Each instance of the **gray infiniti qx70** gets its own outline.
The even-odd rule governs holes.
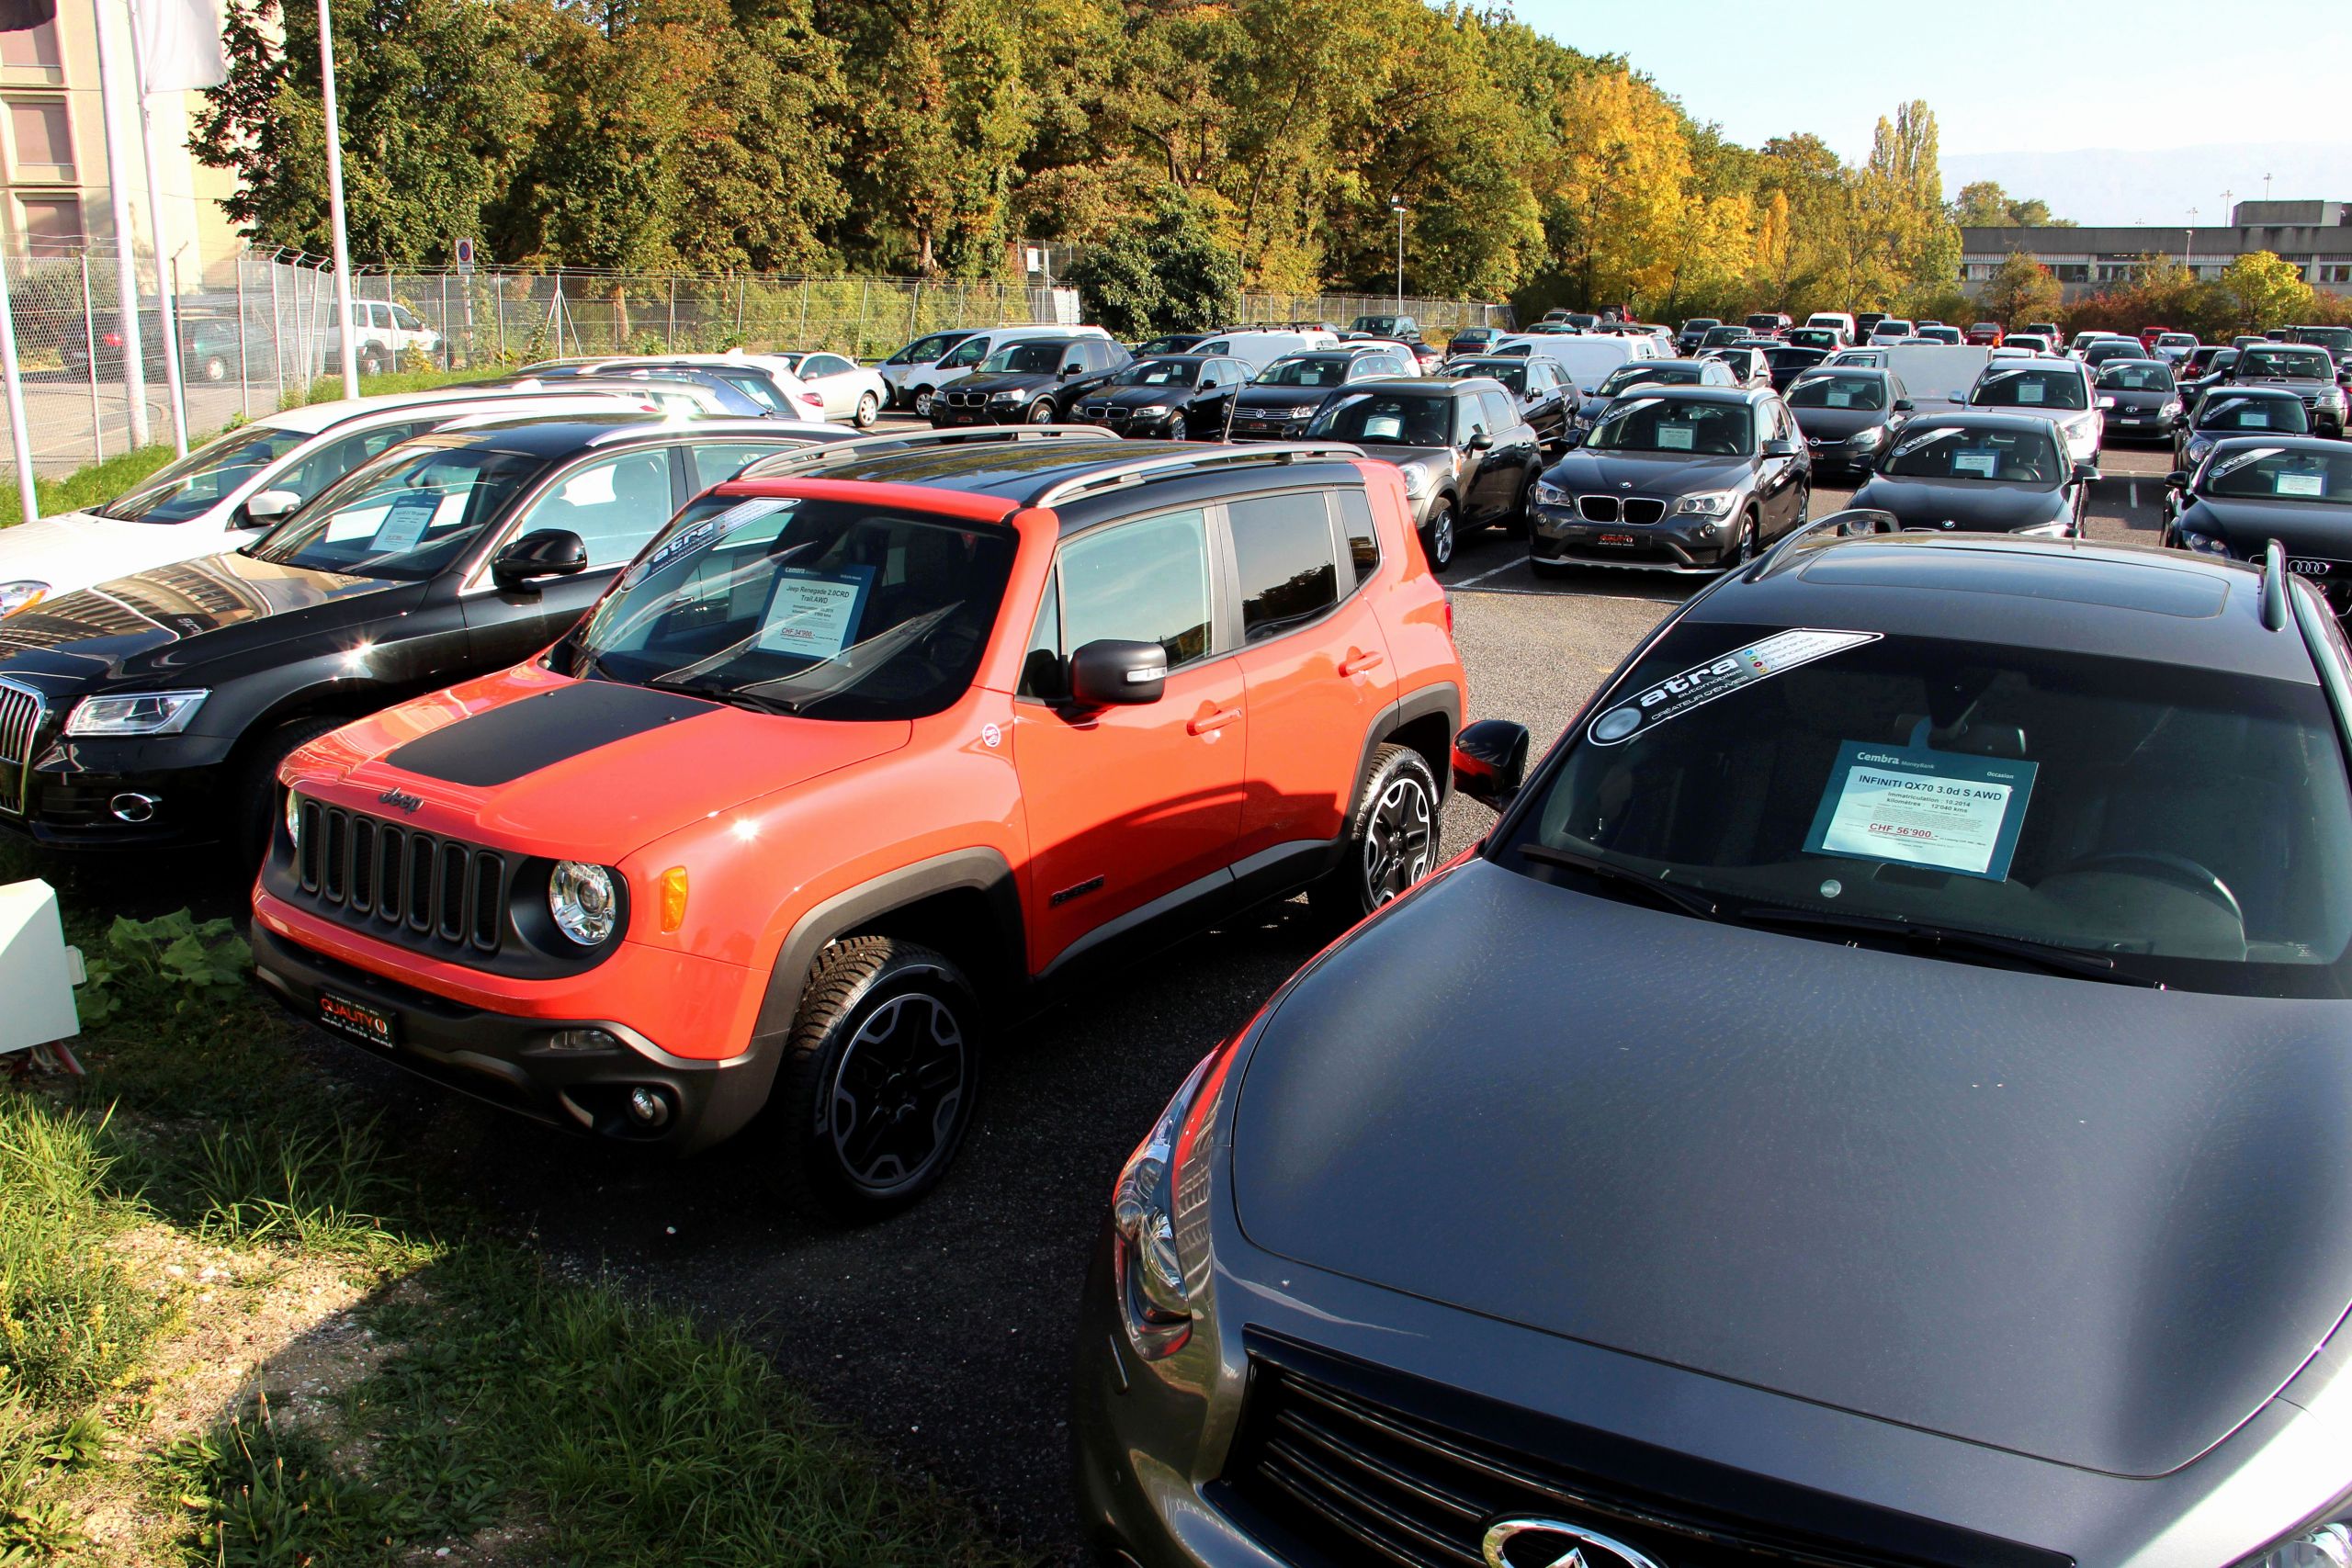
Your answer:
[[[2352,671],[2324,603],[2281,564],[2003,536],[1881,536],[1892,518],[1850,513],[1809,527],[1670,615],[1519,788],[1526,732],[1493,720],[1463,732],[1455,776],[1501,810],[1492,835],[1322,953],[1195,1071],[1125,1167],[1081,1311],[1076,1411],[1081,1515],[1097,1548],[1130,1564],[1667,1568],[1788,1562],[1932,1568],[2324,1568],[2352,1545]]]

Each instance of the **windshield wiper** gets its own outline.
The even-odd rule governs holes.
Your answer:
[[[1722,918],[1717,901],[1699,892],[1670,884],[1606,860],[1559,849],[1539,842],[1525,842],[1515,846],[1521,855],[1543,863],[1563,866],[1615,885],[1629,887],[1648,895],[1653,901],[1678,911],[1712,920]]]
[[[798,712],[798,705],[789,701],[766,697],[741,689],[707,685],[693,682],[669,680],[662,677],[651,677],[638,682],[649,689],[666,691],[723,705],[740,706],[764,713],[789,716]]]
[[[1737,909],[1734,917],[1742,922],[1762,925],[1797,925],[1860,931],[1942,947],[1998,955],[2033,964],[2052,971],[2127,985],[2164,989],[2162,983],[2121,971],[2111,957],[2028,939],[1957,928],[1922,924],[1894,918],[1815,910],[1776,905],[1753,905]]]

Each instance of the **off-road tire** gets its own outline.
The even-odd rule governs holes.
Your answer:
[[[803,991],[767,1111],[778,1143],[778,1179],[785,1199],[806,1212],[843,1225],[871,1223],[903,1210],[931,1190],[952,1163],[969,1123],[980,1080],[980,1012],[972,989],[954,963],[935,951],[896,938],[873,934],[842,941],[821,953]],[[908,1126],[905,1134],[880,1132],[873,1119],[878,1113]],[[922,1070],[925,1055],[943,1066],[950,1080]],[[910,1072],[893,1062],[901,1050],[917,1059]],[[881,1143],[862,1142],[858,1134],[876,1128]]]
[[[1402,745],[1379,746],[1348,820],[1345,852],[1339,864],[1309,887],[1310,905],[1333,926],[1351,925],[1410,886],[1437,864],[1441,790],[1431,769],[1419,752]]]

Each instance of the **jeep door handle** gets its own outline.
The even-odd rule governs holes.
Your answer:
[[[1376,668],[1384,662],[1384,657],[1378,652],[1359,652],[1352,654],[1338,666],[1338,673],[1343,677],[1351,677]]]
[[[1218,709],[1197,715],[1187,725],[1188,735],[1197,736],[1220,728],[1240,719],[1242,715],[1239,709]]]

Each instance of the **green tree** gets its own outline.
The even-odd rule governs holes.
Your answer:
[[[2012,205],[2003,186],[1995,181],[1978,181],[1962,186],[1951,204],[1951,220],[1962,227],[1997,227],[2011,224]]]
[[[1079,288],[1089,317],[1119,335],[1138,338],[1172,331],[1206,328],[1236,319],[1240,314],[1242,269],[1238,258],[1219,244],[1198,202],[1171,186],[1162,193],[1157,210],[1148,220],[1131,220],[1087,250],[1068,274],[1068,282]]]
[[[2050,270],[2023,252],[2012,252],[2000,265],[1982,295],[1981,307],[1990,319],[2006,326],[2020,326],[2029,321],[2056,320],[2061,305],[2063,288]]]
[[[2242,331],[2257,332],[2286,325],[2310,314],[2313,293],[2297,267],[2272,252],[2263,251],[2243,254],[2233,261],[2214,281],[2219,298],[2231,323]]]

